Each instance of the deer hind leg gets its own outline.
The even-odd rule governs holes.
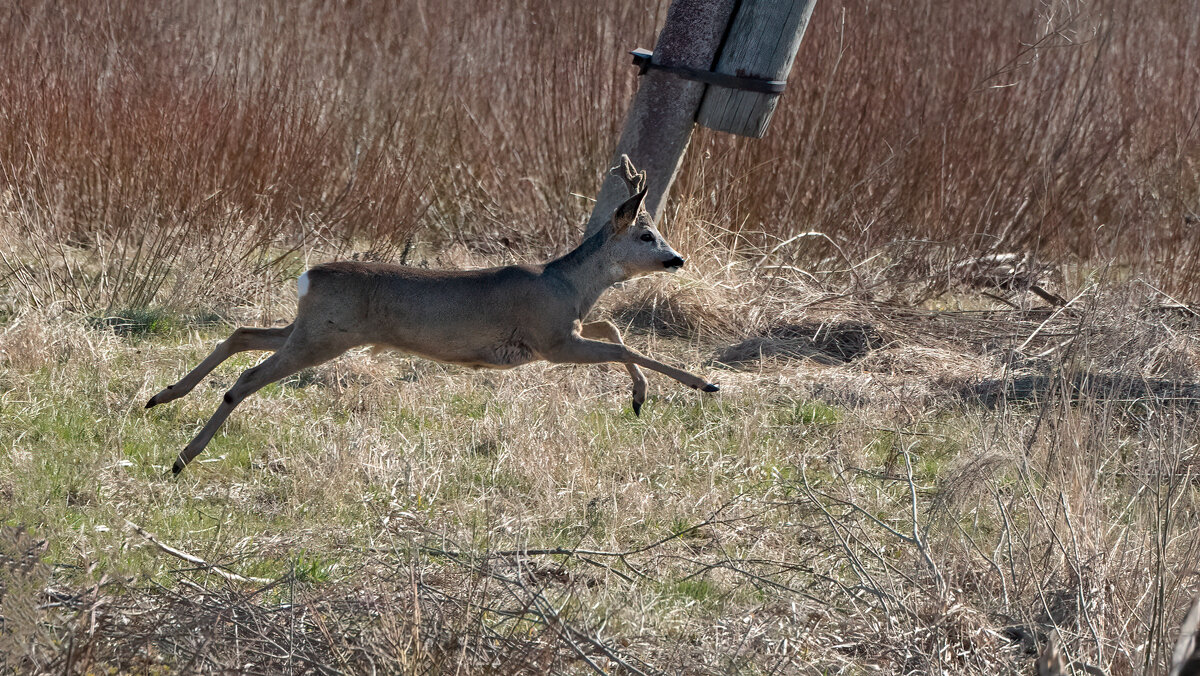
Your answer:
[[[584,338],[593,338],[605,340],[620,345],[624,345],[621,335],[615,325],[608,321],[597,321],[582,325],[579,335]],[[626,363],[625,365],[632,379],[632,409],[635,414],[640,416],[640,411],[646,397],[647,387],[647,381],[638,366],[632,363]]]
[[[196,437],[181,451],[172,468],[174,474],[179,474],[188,463],[202,452],[234,408],[250,395],[267,385],[297,372],[304,368],[325,362],[342,353],[353,345],[331,344],[313,345],[293,335],[283,347],[258,365],[243,372],[237,381],[225,395],[222,402]]]
[[[237,329],[195,368],[176,383],[167,387],[149,400],[145,406],[148,408],[180,398],[187,394],[206,376],[219,365],[233,355],[244,351],[259,350],[277,351],[284,346],[293,330],[293,325],[280,328],[260,328],[242,327]]]
[[[618,362],[641,366],[668,376],[691,388],[707,392],[715,392],[719,390],[718,386],[700,377],[683,370],[670,366],[649,358],[625,346],[573,336],[545,354],[546,360],[557,363],[589,363]]]

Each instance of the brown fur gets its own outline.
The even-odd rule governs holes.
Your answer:
[[[263,386],[361,345],[394,348],[438,361],[473,366],[506,369],[540,359],[560,363],[621,362],[627,366],[633,382],[633,409],[639,413],[647,386],[638,366],[661,372],[693,388],[711,392],[718,388],[703,378],[644,356],[624,346],[617,328],[608,322],[582,323],[601,293],[613,284],[637,275],[682,267],[683,259],[661,238],[644,206],[645,180],[624,157],[623,178],[637,193],[616,210],[611,223],[565,256],[544,265],[524,265],[475,270],[427,270],[387,264],[344,261],[317,265],[303,275],[296,319],[290,326],[279,329],[239,328],[187,376],[150,398],[146,408],[182,397],[230,355],[247,350],[272,350],[276,353],[243,373],[200,433],[182,450],[172,469],[176,474],[204,449],[222,423],[239,403]]]

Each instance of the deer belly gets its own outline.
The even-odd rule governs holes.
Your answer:
[[[540,358],[530,347],[518,341],[504,341],[484,346],[462,347],[458,349],[446,343],[437,347],[393,343],[389,346],[429,359],[441,362],[479,368],[508,369],[531,362]]]
[[[482,358],[474,365],[478,367],[505,369],[525,364],[534,361],[537,357],[533,350],[526,345],[516,341],[507,341],[489,347],[483,351]]]

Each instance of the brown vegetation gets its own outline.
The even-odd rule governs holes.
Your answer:
[[[160,476],[231,376],[219,370],[197,403],[145,414],[140,405],[236,320],[267,325],[294,314],[294,278],[305,265],[343,256],[457,267],[542,259],[575,245],[637,79],[624,50],[651,45],[666,4],[558,2],[246,3],[16,2],[0,8],[0,570],[0,668],[34,672],[160,671],[346,673],[380,671],[707,673],[1031,673],[1037,666],[1101,670],[1112,675],[1161,673],[1197,583],[1200,501],[1194,480],[1200,436],[1200,241],[1194,236],[1200,209],[1200,26],[1186,2],[820,2],[767,139],[752,142],[698,130],[660,227],[690,262],[680,277],[633,282],[605,297],[599,309],[638,345],[695,367],[724,387],[718,399],[698,403],[652,378],[648,420],[627,415],[624,371],[530,366],[499,376],[356,352],[267,389],[228,429],[221,456],[178,483]]]
[[[465,242],[539,256],[573,242],[605,163],[636,81],[622,51],[651,43],[663,4],[616,3],[597,12],[594,3],[523,0],[510,3],[379,3],[343,8],[316,3],[243,5],[115,2],[64,9],[52,3],[18,3],[1,10],[0,156],[7,227],[39,244],[39,256],[64,268],[22,272],[42,301],[68,288],[73,301],[92,306],[181,302],[169,261],[184,259],[194,275],[187,297],[230,275],[231,259],[270,263],[282,248],[331,253],[362,245],[385,253],[408,241]],[[947,263],[992,252],[1019,252],[1057,261],[1113,261],[1161,279],[1169,291],[1190,292],[1197,267],[1194,224],[1200,210],[1199,70],[1190,50],[1200,39],[1187,7],[1178,3],[927,3],[891,7],[864,3],[819,3],[786,95],[767,139],[757,143],[700,131],[677,187],[678,205],[692,202],[733,250],[764,246],[808,265],[835,259],[834,242],[856,261],[879,255],[905,274],[947,272]],[[71,266],[60,246],[95,246],[103,269]],[[198,244],[226,255],[195,257],[188,250]],[[813,229],[829,237],[778,243]],[[24,257],[9,251],[9,265],[20,268]]]

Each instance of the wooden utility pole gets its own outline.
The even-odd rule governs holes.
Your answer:
[[[746,75],[773,81],[786,81],[815,5],[815,0],[793,1],[745,1],[735,17],[714,69],[717,73],[731,75]],[[697,122],[711,129],[757,138],[763,137],[780,96],[776,94],[709,86],[698,111]],[[764,38],[778,37],[774,44],[768,44]]]
[[[613,157],[613,163],[624,153],[648,176],[647,210],[656,217],[663,206],[699,115],[700,122],[715,129],[759,138],[764,134],[793,61],[816,0],[672,0],[652,55],[640,50],[634,60],[641,65],[643,75]],[[606,175],[587,225],[585,238],[600,229],[627,195],[622,179]]]
[[[691,135],[697,110],[707,88],[704,83],[680,78],[664,70],[649,70],[642,76],[610,166],[617,164],[621,154],[628,154],[638,169],[647,172],[648,192],[645,206],[650,213],[656,216],[668,192]],[[668,9],[666,20],[655,45],[654,60],[659,64],[705,71],[711,69],[737,0],[673,0]],[[624,179],[606,174],[584,234],[588,237],[604,225],[620,203],[628,197]]]

